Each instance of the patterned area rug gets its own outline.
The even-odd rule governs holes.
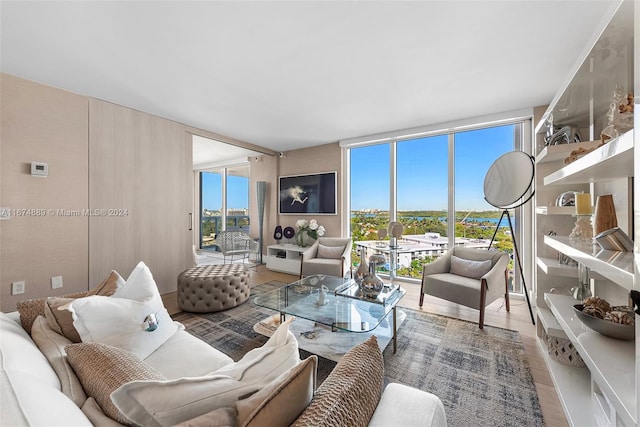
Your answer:
[[[478,426],[544,426],[538,398],[519,333],[515,331],[486,326],[483,331],[478,329],[477,324],[403,308],[408,316],[398,332],[398,350],[394,355],[391,346],[384,351],[385,374],[389,381],[403,383],[435,394],[443,401],[449,426],[455,427]],[[179,313],[173,316],[175,320],[184,324],[187,330],[237,361],[248,351],[263,344],[268,339],[253,330],[253,325],[274,312],[256,306],[250,301],[228,311],[206,314]],[[319,357],[318,382],[323,381],[335,365],[334,361]],[[277,281],[252,287],[252,296],[283,285]],[[302,359],[308,357],[308,352],[300,350]]]

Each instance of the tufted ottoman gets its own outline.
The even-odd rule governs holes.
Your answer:
[[[177,280],[177,293],[178,305],[183,311],[192,312],[214,312],[232,308],[246,301],[250,295],[249,272],[247,266],[236,264],[214,265],[199,266],[188,269],[179,274]]]

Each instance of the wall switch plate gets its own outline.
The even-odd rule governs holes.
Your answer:
[[[25,292],[25,281],[18,281],[16,282],[12,282],[12,295],[17,295],[26,293]]]
[[[0,207],[0,220],[10,220],[11,216],[11,212],[10,208],[4,208]]]
[[[54,289],[58,289],[63,287],[63,281],[62,276],[53,276],[55,277],[51,277],[51,288]]]

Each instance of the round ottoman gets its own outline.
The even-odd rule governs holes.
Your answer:
[[[246,301],[250,295],[249,272],[247,266],[236,264],[216,265],[199,266],[188,269],[179,274],[177,280],[177,293],[178,305],[183,311],[200,313],[207,312],[214,312],[232,308]]]

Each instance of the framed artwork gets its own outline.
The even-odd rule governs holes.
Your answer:
[[[337,215],[337,171],[304,175],[286,176],[279,177],[279,214],[302,214]]]

